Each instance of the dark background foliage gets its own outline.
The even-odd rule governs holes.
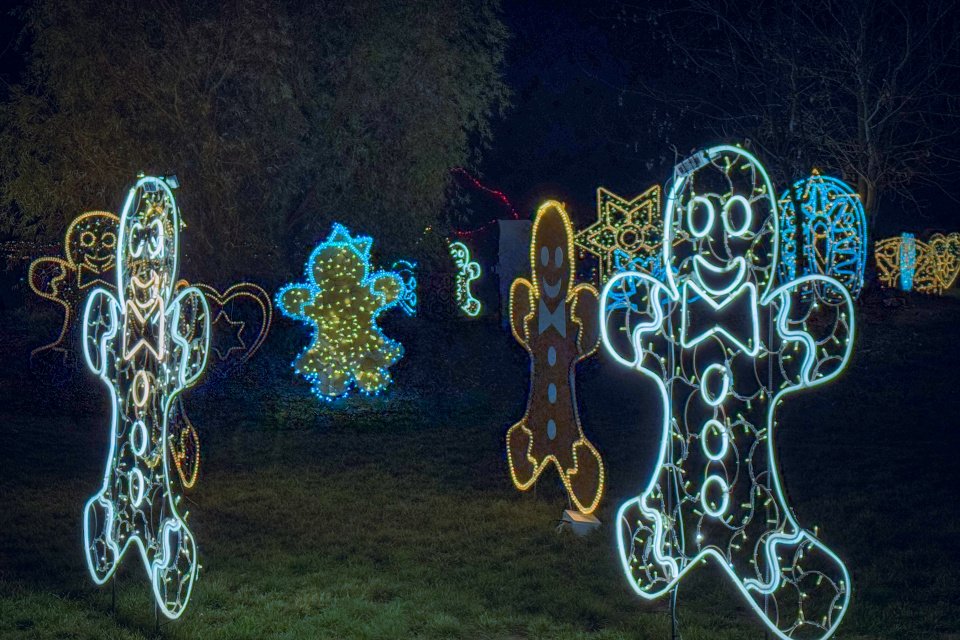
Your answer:
[[[411,253],[425,228],[441,214],[450,182],[448,167],[469,165],[490,135],[489,120],[506,106],[509,92],[500,75],[507,35],[495,2],[440,0],[388,3],[375,1],[302,3],[237,0],[201,2],[71,1],[35,0],[22,9],[21,47],[27,54],[27,69],[0,107],[0,230],[24,239],[58,240],[70,219],[86,209],[118,211],[136,174],[177,174],[181,187],[177,198],[189,230],[183,235],[186,273],[215,282],[292,270],[318,238],[325,237],[332,222],[341,221],[359,233],[376,234],[378,251],[391,258]]]

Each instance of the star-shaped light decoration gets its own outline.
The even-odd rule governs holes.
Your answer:
[[[597,189],[597,221],[576,234],[575,243],[577,247],[598,257],[600,262],[600,283],[604,282],[617,271],[617,254],[621,255],[622,264],[624,255],[630,258],[658,256],[661,248],[662,236],[661,209],[661,188],[656,184],[631,200],[627,200],[601,187]]]
[[[213,334],[218,337],[213,347],[220,361],[223,361],[229,358],[232,352],[236,351],[242,353],[247,347],[242,337],[246,324],[243,320],[238,320],[234,321],[222,308],[212,324],[215,326],[220,325],[220,330]],[[222,347],[226,347],[225,351]]]

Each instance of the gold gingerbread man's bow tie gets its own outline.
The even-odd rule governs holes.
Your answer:
[[[124,318],[123,357],[129,361],[142,348],[146,348],[158,361],[164,359],[165,302],[159,293],[159,277],[151,271],[151,278],[144,283],[136,276],[131,277],[131,297],[126,300]],[[137,293],[146,293],[148,297],[142,303]]]

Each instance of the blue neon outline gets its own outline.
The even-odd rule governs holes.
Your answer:
[[[847,567],[835,553],[800,527],[795,519],[782,487],[774,443],[774,413],[781,399],[789,393],[821,385],[835,378],[849,363],[855,336],[854,302],[846,288],[836,279],[818,275],[807,275],[779,287],[773,287],[778,261],[779,240],[778,211],[766,170],[752,155],[736,147],[720,146],[706,151],[712,159],[725,150],[746,156],[760,172],[768,185],[773,230],[771,272],[759,302],[760,306],[768,307],[776,298],[781,298],[775,325],[783,342],[801,342],[806,345],[799,381],[780,390],[770,399],[767,411],[766,442],[774,491],[781,504],[786,506],[782,532],[771,535],[764,550],[771,582],[738,577],[719,550],[708,547],[692,558],[684,558],[685,565],[681,570],[675,558],[664,554],[666,529],[661,512],[646,505],[658,483],[660,472],[667,467],[666,450],[671,435],[672,403],[664,379],[654,371],[643,367],[642,341],[644,333],[663,333],[664,315],[661,295],[675,304],[680,297],[673,269],[665,269],[667,277],[663,284],[646,274],[635,271],[620,272],[606,283],[600,299],[601,338],[607,352],[619,363],[635,369],[656,383],[663,407],[658,462],[642,494],[626,502],[618,509],[617,522],[629,535],[618,532],[616,536],[621,565],[629,584],[641,598],[653,600],[671,591],[688,570],[710,557],[722,567],[764,624],[781,640],[792,640],[772,623],[750,592],[771,595],[779,585],[779,564],[776,555],[778,545],[801,543],[817,547],[838,565],[842,574],[843,604],[831,603],[832,623],[819,639],[824,640],[835,632],[849,607],[852,585]],[[848,334],[840,364],[829,374],[811,380],[817,352],[812,335],[801,330],[792,331],[787,326],[795,292],[807,282],[837,289],[843,297],[849,322]],[[652,309],[653,319],[633,328],[631,338],[635,356],[633,361],[623,358],[610,342],[607,323],[609,300],[614,301],[613,309],[630,306],[612,295],[611,289],[627,278],[640,280],[631,284],[635,292],[637,284],[647,283],[648,311]],[[625,541],[632,538],[633,526],[626,513],[635,507],[652,525],[652,539],[649,544],[655,560],[667,575],[667,584],[658,590],[643,590],[633,576],[628,560],[632,555],[625,547]],[[668,199],[663,248],[663,265],[671,265],[673,213],[677,195],[689,176],[674,180]],[[681,327],[686,325],[686,310],[682,309]],[[759,337],[755,342],[756,350],[752,356],[759,352]]]
[[[199,566],[195,538],[179,514],[170,481],[168,438],[171,403],[181,391],[197,380],[206,366],[210,339],[210,325],[209,310],[205,296],[195,287],[184,288],[171,303],[165,305],[163,317],[179,318],[180,302],[188,295],[196,295],[203,310],[203,337],[202,360],[194,376],[186,377],[187,356],[193,349],[179,333],[178,321],[171,322],[166,336],[183,348],[176,386],[167,393],[162,407],[163,423],[161,432],[163,467],[163,494],[170,512],[157,533],[161,553],[150,563],[144,542],[134,529],[120,549],[112,535],[106,534],[103,541],[115,558],[101,579],[91,561],[90,512],[96,503],[103,507],[106,521],[112,523],[116,516],[113,502],[103,497],[109,492],[118,437],[118,416],[120,405],[115,382],[108,377],[110,367],[107,358],[107,344],[117,337],[124,308],[123,256],[126,224],[136,192],[148,181],[157,185],[166,193],[171,209],[174,249],[170,274],[170,286],[160,290],[163,301],[168,301],[177,274],[179,253],[178,245],[179,212],[172,192],[163,180],[148,176],[140,179],[128,194],[120,220],[116,267],[118,296],[100,287],[91,291],[85,305],[82,332],[84,358],[89,369],[105,383],[111,398],[111,430],[109,451],[101,489],[86,502],[83,510],[85,558],[91,578],[98,585],[103,585],[114,575],[130,545],[136,542],[144,567],[149,575],[158,609],[169,619],[179,619],[189,603]],[[164,542],[171,531],[184,533],[183,538],[190,547],[191,562],[185,596],[174,604],[177,608],[172,612],[160,591],[161,573],[170,562],[170,550]],[[96,347],[99,358],[99,367],[93,363],[89,333],[94,305],[105,296],[110,322],[109,329],[100,336]],[[134,258],[142,254],[142,245],[137,253]],[[120,344],[120,355],[115,357],[124,358]],[[167,366],[161,361],[161,370]]]
[[[274,297],[275,305],[284,315],[303,322],[311,328],[312,333],[310,342],[298,355],[292,364],[296,371],[296,363],[315,346],[319,332],[319,326],[315,319],[304,314],[303,307],[313,301],[322,290],[315,280],[313,266],[321,252],[331,247],[344,247],[356,254],[364,264],[364,276],[359,282],[359,286],[366,287],[374,298],[380,303],[371,316],[371,325],[381,336],[387,349],[396,346],[398,353],[396,359],[383,369],[383,383],[371,392],[359,387],[355,372],[351,371],[342,393],[329,395],[319,392],[317,376],[309,373],[297,372],[310,382],[312,392],[318,397],[326,401],[331,401],[348,396],[354,386],[362,395],[377,396],[393,382],[388,368],[400,360],[405,352],[402,344],[386,336],[376,322],[381,313],[399,304],[405,288],[403,280],[398,274],[391,271],[381,270],[371,272],[370,253],[373,241],[371,237],[359,235],[353,236],[345,226],[335,222],[328,238],[313,249],[304,267],[306,283],[300,282],[289,283],[280,288]],[[297,309],[288,309],[282,301],[284,293],[293,289],[306,289],[313,295],[300,303]],[[391,278],[396,281],[399,293],[392,301],[387,301],[384,293],[373,288],[373,283],[382,278]]]

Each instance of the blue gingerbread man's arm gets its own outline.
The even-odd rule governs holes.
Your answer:
[[[211,325],[208,303],[203,293],[197,287],[189,287],[181,290],[166,311],[170,316],[171,336],[174,344],[173,351],[173,368],[177,370],[178,377],[175,386],[176,391],[192,386],[204,370],[209,352]]]
[[[382,302],[381,309],[387,309],[397,304],[405,290],[404,284],[402,280],[396,273],[390,272],[379,272],[371,275],[371,290],[375,294],[379,296]]]
[[[852,352],[855,329],[853,301],[848,291],[835,279],[819,275],[808,275],[777,288],[766,296],[762,304],[776,306],[775,319],[777,332],[784,345],[779,360],[779,368],[785,381],[782,385],[782,392],[817,386],[835,378],[846,366]]]
[[[629,271],[618,273],[607,282],[600,297],[600,336],[606,350],[618,363],[631,368],[644,369],[645,356],[654,355],[642,347],[646,334],[656,334],[662,331],[665,317],[664,308],[669,302],[676,302],[678,296],[655,278],[646,273]]]
[[[304,314],[303,309],[304,305],[313,301],[320,290],[307,284],[291,284],[280,289],[276,295],[275,299],[275,303],[282,313],[292,318],[301,320],[308,323],[314,323],[313,319]]]
[[[82,324],[82,342],[84,356],[89,369],[100,377],[106,376],[109,364],[107,355],[109,343],[117,333],[120,324],[121,312],[119,303],[115,297],[105,289],[97,288],[90,293],[86,302]]]

